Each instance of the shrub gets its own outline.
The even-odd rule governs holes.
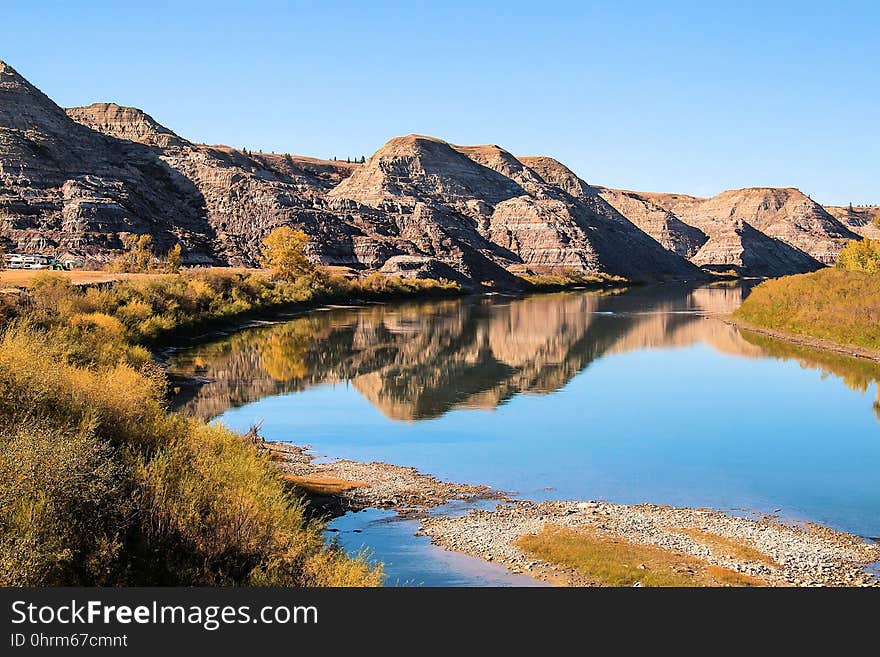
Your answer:
[[[0,427],[0,584],[16,586],[35,586],[109,584],[116,580],[122,542],[129,525],[128,489],[121,467],[109,446],[98,439],[88,427],[56,427],[47,421],[33,420]]]
[[[382,571],[324,541],[320,524],[306,518],[302,504],[275,468],[254,446],[228,430],[166,412],[166,380],[144,345],[153,345],[182,330],[231,319],[246,313],[334,299],[457,294],[461,289],[451,282],[371,276],[359,281],[320,274],[277,279],[232,269],[151,276],[86,288],[73,286],[65,276],[50,272],[38,276],[28,294],[3,298],[0,321],[0,585],[234,584],[344,586],[380,584]],[[131,240],[130,267],[143,265],[149,241]],[[278,347],[299,349],[309,336]],[[284,377],[297,376],[297,369],[276,373]]]
[[[593,274],[578,270],[566,269],[560,272],[544,274],[523,274],[518,277],[524,281],[527,291],[553,291],[576,287],[601,287],[613,285],[621,285],[627,283],[626,279],[605,274]]]
[[[262,242],[263,246],[262,261],[263,265],[273,270],[276,277],[288,281],[295,281],[300,278],[311,277],[316,271],[315,265],[310,262],[306,253],[306,248],[308,244],[308,236],[302,231],[294,231],[291,227],[284,226],[274,229]]]
[[[242,437],[218,426],[210,426],[165,411],[163,375],[149,363],[137,369],[127,361],[95,362],[85,367],[70,359],[69,334],[60,329],[44,329],[20,319],[5,330],[0,345],[0,585],[103,585],[158,584],[193,585],[268,583],[283,585],[375,585],[382,576],[362,559],[350,559],[335,546],[325,544],[319,524],[308,519],[272,463]],[[102,317],[85,315],[81,321],[118,334],[119,325]]]
[[[57,273],[44,273],[37,278],[26,301],[19,303],[18,313],[25,313],[32,324],[45,328],[64,327],[70,331],[70,347],[82,346],[80,350],[86,356],[95,346],[95,339],[75,332],[74,328],[84,326],[85,318],[101,315],[117,319],[123,328],[122,341],[150,345],[166,340],[182,331],[229,320],[249,312],[262,312],[303,304],[355,297],[366,299],[402,298],[414,296],[441,296],[457,294],[461,291],[456,283],[426,279],[405,279],[374,274],[359,281],[316,273],[291,280],[275,279],[230,268],[226,271],[210,270],[119,281],[109,286],[82,288],[71,285],[67,278]]]

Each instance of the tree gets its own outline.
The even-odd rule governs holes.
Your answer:
[[[351,163],[350,161],[350,157],[347,157],[346,160],[347,163]]]
[[[872,273],[880,273],[880,240],[864,239],[862,240],[849,242],[842,250],[838,259],[836,266],[844,270]]]
[[[365,156],[362,155],[360,159],[360,163],[363,164],[365,163]]]
[[[285,153],[284,157],[284,161],[289,165],[293,165],[293,161],[292,157],[289,153]]]
[[[150,271],[154,256],[152,245],[152,236],[148,234],[141,234],[138,238],[135,252],[137,271]]]
[[[5,255],[6,257],[6,246],[4,238],[0,237],[0,270],[3,270],[5,268],[6,260]]]
[[[182,250],[180,243],[176,243],[167,253],[165,266],[167,271],[171,273],[177,273],[180,271]]]
[[[127,252],[121,259],[121,266],[122,270],[132,272],[146,272],[151,270],[155,259],[152,247],[152,237],[148,234],[129,234],[122,240]]]
[[[266,237],[262,240],[263,248],[261,260],[263,265],[274,270],[276,277],[289,281],[294,281],[300,278],[311,276],[316,272],[316,266],[307,258],[306,249],[308,242],[308,236],[302,230],[296,231],[286,225],[275,229]]]

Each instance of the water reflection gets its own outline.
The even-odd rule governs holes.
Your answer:
[[[880,363],[815,349],[776,339],[744,329],[741,334],[746,341],[762,349],[765,356],[785,360],[796,360],[804,369],[818,369],[825,375],[838,377],[851,389],[865,394],[872,385],[880,381]],[[880,421],[880,388],[878,388],[873,406],[874,411]]]
[[[603,355],[661,347],[684,347],[702,342],[721,352],[746,357],[795,358],[806,367],[814,367],[843,378],[853,389],[864,390],[880,377],[880,365],[806,349],[754,334],[742,333],[718,318],[736,309],[749,288],[730,284],[692,289],[674,286],[643,287],[621,292],[570,292],[517,298],[488,297],[336,309],[310,313],[286,323],[242,331],[180,354],[171,365],[175,371],[206,378],[211,382],[199,388],[183,388],[174,405],[188,413],[205,419],[266,396],[301,390],[324,383],[348,382],[391,420],[410,421],[439,417],[453,408],[493,408],[520,393],[553,393]]]

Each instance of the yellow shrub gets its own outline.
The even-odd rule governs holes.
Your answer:
[[[275,466],[242,437],[219,426],[207,425],[165,412],[163,374],[153,366],[138,371],[126,363],[78,367],[67,359],[66,332],[37,330],[23,323],[14,323],[0,338],[0,584],[153,584],[208,585],[262,583],[282,585],[375,584],[381,576],[360,559],[351,560],[336,547],[325,545],[320,525],[305,519],[303,504],[291,498]],[[120,328],[100,317],[83,316],[76,323]]]
[[[108,337],[117,338],[124,338],[125,334],[125,328],[120,320],[113,316],[98,312],[90,313],[79,313],[72,316],[69,321],[71,325],[87,327],[100,332]]]
[[[120,306],[116,309],[115,313],[126,325],[133,326],[138,324],[144,321],[152,315],[152,307],[148,304],[142,301],[136,300],[132,300]]]

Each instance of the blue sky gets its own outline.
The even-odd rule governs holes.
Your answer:
[[[496,143],[517,154],[542,154],[557,157],[590,182],[616,187],[710,195],[726,189],[755,185],[796,186],[824,203],[880,203],[880,51],[878,2],[457,2],[182,2],[31,2],[5,2],[0,17],[0,56],[63,106],[109,101],[140,107],[183,136],[196,141],[325,157],[369,155],[392,136],[416,132],[463,144]]]

